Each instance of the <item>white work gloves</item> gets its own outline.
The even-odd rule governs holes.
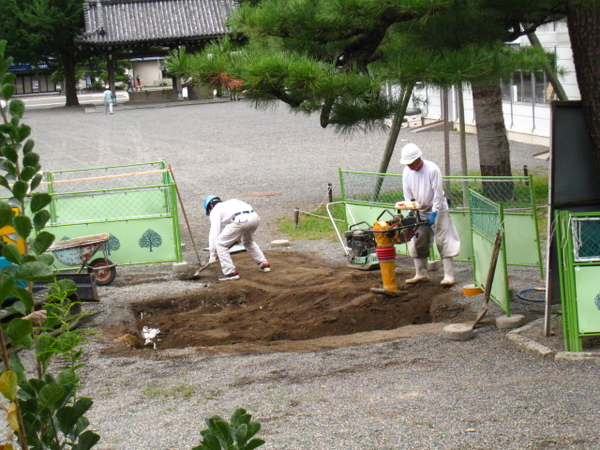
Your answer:
[[[213,264],[217,262],[217,257],[215,256],[211,256],[209,259],[208,264]]]

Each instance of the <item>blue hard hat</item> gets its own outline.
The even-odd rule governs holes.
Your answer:
[[[210,207],[215,205],[217,203],[221,202],[221,200],[218,196],[212,195],[210,195],[204,198],[204,208],[206,211],[206,215],[210,215],[209,209]]]

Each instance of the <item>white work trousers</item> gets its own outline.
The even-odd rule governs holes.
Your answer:
[[[104,102],[105,110],[105,114],[108,114],[110,111],[110,114],[113,114],[113,103],[112,99],[110,100],[105,99]]]
[[[232,273],[236,270],[229,249],[232,245],[241,240],[242,244],[253,260],[258,264],[266,264],[267,261],[261,249],[255,241],[253,236],[260,223],[259,215],[255,212],[247,214],[241,214],[235,217],[234,220],[223,229],[217,238],[215,244],[217,253],[222,270],[225,275]]]
[[[428,258],[430,246],[432,245],[434,239],[440,254],[442,258],[448,258],[457,256],[460,252],[460,240],[456,229],[448,211],[438,213],[435,224],[431,227],[427,225],[422,225],[417,228],[416,235],[409,243],[409,253],[412,258]]]

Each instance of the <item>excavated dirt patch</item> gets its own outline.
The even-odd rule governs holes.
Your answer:
[[[158,297],[133,305],[134,312],[138,320],[137,331],[144,326],[161,330],[155,341],[158,349],[196,347],[222,348],[229,351],[237,346],[245,351],[257,351],[263,347],[276,345],[276,351],[297,350],[299,341],[310,342],[325,337],[336,337],[326,345],[333,347],[356,344],[369,339],[369,332],[376,330],[391,330],[409,325],[448,321],[459,317],[466,318],[471,316],[460,301],[462,297],[457,289],[443,289],[435,281],[407,288],[408,293],[399,299],[371,294],[370,287],[381,286],[380,271],[362,271],[341,266],[337,267],[328,265],[314,255],[286,252],[267,254],[272,267],[271,273],[261,273],[246,253],[234,255],[234,260],[241,276],[241,280],[224,282],[199,288],[195,293],[166,297]],[[201,278],[189,283],[214,283],[220,270],[212,267],[203,272]],[[405,288],[401,281],[411,275],[398,273],[400,289]]]

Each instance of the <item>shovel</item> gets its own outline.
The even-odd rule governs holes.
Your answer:
[[[475,329],[476,326],[481,320],[487,312],[489,303],[492,285],[502,242],[502,230],[498,229],[496,235],[491,258],[489,270],[487,276],[484,294],[484,300],[482,308],[479,314],[475,320],[471,326],[470,324],[471,331]]]
[[[496,232],[496,236],[491,257],[490,266],[487,277],[484,294],[484,300],[482,308],[478,316],[472,324],[466,324],[462,323],[452,324],[445,326],[443,331],[446,338],[453,340],[458,340],[462,341],[470,339],[473,335],[473,331],[477,325],[487,313],[495,271],[502,242],[502,230],[500,229]]]
[[[202,266],[193,274],[192,279],[198,278],[201,272],[202,272],[211,265],[214,263],[210,261],[208,262]]]

